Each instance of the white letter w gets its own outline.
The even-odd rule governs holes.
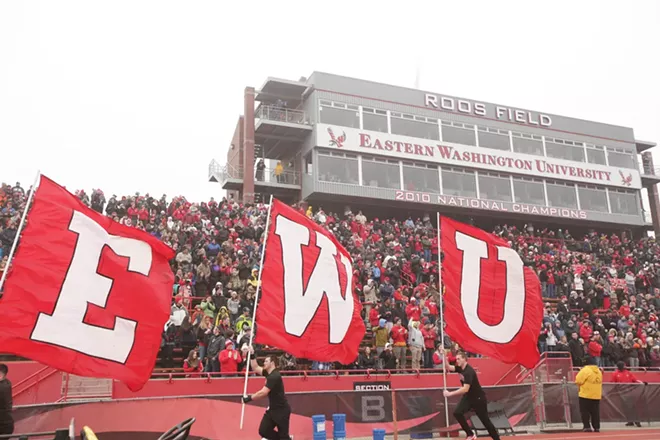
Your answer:
[[[311,231],[305,226],[292,221],[280,214],[275,220],[275,234],[281,238],[285,304],[284,323],[286,333],[301,337],[316,314],[324,294],[327,298],[329,311],[328,322],[330,343],[338,344],[342,342],[349,328],[352,318],[354,307],[352,291],[352,263],[344,254],[340,254],[341,261],[345,268],[347,277],[346,289],[342,297],[337,263],[335,259],[337,249],[334,243],[323,234],[316,232],[316,245],[320,250],[317,262],[304,266],[311,267],[312,272],[309,277],[307,288],[303,290],[303,246],[309,246]]]

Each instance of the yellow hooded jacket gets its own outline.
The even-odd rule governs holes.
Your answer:
[[[594,400],[600,400],[602,397],[602,372],[596,365],[587,365],[580,370],[575,379],[575,383],[579,386],[579,397]]]

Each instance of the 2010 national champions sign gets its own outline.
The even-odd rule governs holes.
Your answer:
[[[500,150],[469,146],[440,141],[440,142],[351,128],[316,124],[316,145],[322,147],[331,147],[347,151],[377,155],[407,160],[415,160],[447,165],[487,170],[591,184],[634,189],[642,189],[640,173],[636,170],[530,155]]]

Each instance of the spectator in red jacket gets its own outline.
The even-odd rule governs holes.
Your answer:
[[[593,334],[593,330],[591,322],[588,319],[583,321],[580,325],[579,332],[579,336],[585,341],[589,341],[591,338]]]
[[[588,344],[588,356],[593,357],[596,363],[600,367],[602,367],[601,357],[602,349],[602,341],[598,332],[595,332]]]
[[[188,377],[197,375],[203,371],[203,364],[199,357],[199,353],[195,350],[191,350],[188,356],[184,361],[183,369],[186,374],[186,377]]]
[[[238,366],[242,361],[242,357],[240,353],[236,350],[235,350],[233,342],[230,340],[225,341],[225,350],[222,351],[219,356],[219,359],[221,367],[221,373],[234,373],[238,372]]]
[[[437,339],[437,332],[434,326],[433,326],[428,319],[424,321],[424,328],[421,330],[424,341],[423,362],[423,368],[428,369],[433,368],[433,352],[435,348],[435,344]]]
[[[406,307],[405,311],[407,317],[409,321],[420,321],[421,317],[421,310],[418,304],[418,300],[415,298],[411,298],[410,303]]]
[[[617,370],[612,377],[612,382],[616,383],[627,384],[637,383],[638,384],[646,384],[639,380],[628,370],[627,370],[623,361],[619,361],[617,364]],[[641,423],[639,419],[638,413],[635,409],[634,402],[626,402],[622,394],[617,394],[622,397],[621,407],[626,415],[628,421],[625,426],[634,426],[641,427]]]
[[[390,335],[393,341],[394,349],[393,348],[394,354],[398,362],[398,369],[402,370],[406,368],[407,345],[408,331],[405,327],[402,326],[401,318],[395,318],[395,323],[391,330]]]

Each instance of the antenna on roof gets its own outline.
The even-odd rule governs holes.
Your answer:
[[[416,72],[415,79],[414,88],[419,89],[420,89],[420,84],[421,70],[419,62],[418,61],[416,68]]]

